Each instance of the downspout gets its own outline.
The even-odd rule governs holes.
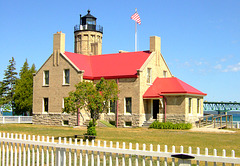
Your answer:
[[[118,129],[118,118],[119,104],[119,92],[118,94],[117,106],[116,115],[116,126]],[[117,79],[117,80],[118,90],[119,88],[119,79]]]
[[[167,100],[165,96],[161,95],[159,95],[163,97],[164,101],[164,122],[166,122],[166,112]]]

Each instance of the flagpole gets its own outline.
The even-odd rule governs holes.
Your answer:
[[[135,20],[135,53],[137,50],[137,22]],[[137,8],[135,8],[135,12],[137,12]]]

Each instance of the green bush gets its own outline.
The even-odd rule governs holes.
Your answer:
[[[87,133],[84,135],[89,135],[96,136],[97,135],[96,130],[96,128],[94,127],[90,127],[87,129]]]
[[[88,125],[87,128],[87,133],[83,134],[85,135],[89,135],[96,136],[97,134],[95,126],[96,128],[96,124],[94,124],[92,120],[91,120]]]
[[[94,124],[92,120],[90,120],[88,125],[87,128],[94,127],[97,125],[95,124]]]
[[[160,129],[174,129],[183,130],[190,129],[192,128],[192,124],[188,123],[176,123],[176,124],[169,122],[167,122],[163,123],[165,122],[154,121],[149,127],[149,128]]]

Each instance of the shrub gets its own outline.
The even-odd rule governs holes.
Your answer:
[[[192,124],[188,123],[176,123],[176,124],[169,122],[163,123],[165,122],[154,121],[149,127],[149,128],[160,129],[174,129],[183,130],[190,129],[192,128]]]
[[[94,127],[97,125],[95,124],[94,124],[92,120],[90,120],[88,125],[87,128]]]
[[[96,136],[97,135],[96,130],[96,128],[94,127],[90,127],[87,129],[87,133],[84,135],[89,135]]]
[[[95,126],[97,125],[95,124],[94,124],[92,120],[91,120],[88,125],[87,128],[87,133],[85,133],[85,135],[89,135],[96,136],[97,135]]]

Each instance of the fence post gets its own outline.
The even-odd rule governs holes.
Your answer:
[[[216,126],[216,118],[214,118],[214,129]]]
[[[228,128],[228,115],[226,115],[226,120],[225,118],[226,122],[226,128]]]
[[[5,122],[5,117],[3,115],[3,125]]]
[[[64,148],[56,147],[56,155],[55,160],[56,158],[55,162],[56,160],[55,165],[56,166],[63,166],[64,164],[64,155],[65,149]],[[58,144],[61,144],[61,137],[59,137],[59,141]]]
[[[222,115],[220,118],[220,128],[222,128]]]
[[[18,123],[20,123],[20,116],[18,116]]]

